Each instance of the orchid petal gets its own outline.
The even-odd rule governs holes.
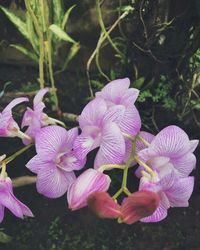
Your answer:
[[[93,193],[98,191],[103,192],[108,190],[111,181],[109,176],[97,171],[93,169],[88,169],[80,175],[73,184],[69,187],[68,191],[67,196],[69,207],[70,209],[75,210],[79,209],[87,205],[87,200],[89,196]]]
[[[194,152],[197,147],[199,143],[199,140],[191,140],[190,143],[190,151],[191,153]]]
[[[44,157],[37,154],[37,155],[32,158],[26,165],[27,168],[34,173],[38,173],[40,170],[41,168],[41,170],[45,168],[48,168],[49,162],[50,160],[55,159],[50,156],[52,155],[49,155],[48,160],[48,162],[46,158],[45,160]]]
[[[103,124],[105,124],[109,122],[114,122],[118,124],[119,123],[120,123],[124,116],[125,111],[125,107],[122,105],[116,105],[111,107],[110,107],[106,113],[103,119]]]
[[[21,129],[22,128],[26,126],[29,126],[32,120],[33,115],[34,117],[34,112],[31,108],[27,107],[26,113],[25,111],[22,121],[21,125]]]
[[[144,190],[143,190],[131,194],[125,201],[123,204],[121,209],[122,217],[123,222],[127,224],[132,224],[141,219],[148,216],[152,215],[159,205],[160,201],[160,198],[158,194],[150,191]]]
[[[112,218],[110,219],[118,218],[121,214],[120,209],[120,205],[116,203],[108,193],[104,192],[94,192],[88,197],[87,202],[89,207],[95,214],[101,218]]]
[[[143,137],[150,145],[153,140],[155,136],[153,134],[143,131],[140,132],[141,137]],[[138,152],[148,147],[139,139],[137,139],[136,142],[136,152]]]
[[[139,113],[135,106],[133,105],[134,106],[129,106],[127,107],[125,112],[123,118],[119,124],[121,131],[132,136],[135,136],[139,131],[141,127],[141,121]]]
[[[105,86],[101,91],[96,93],[96,97],[100,97],[106,100],[106,101],[110,101],[114,103],[115,104],[121,104],[121,98],[123,93],[128,90],[128,89],[130,85],[130,80],[127,78],[123,78],[125,79],[119,79],[112,81]]]
[[[77,159],[77,158],[74,152],[71,152],[69,153],[65,156],[64,157],[63,163],[61,167],[64,170],[68,172],[70,172],[74,170],[79,170],[83,168],[86,162],[86,158],[84,159]]]
[[[173,207],[185,207],[189,206],[188,201],[192,193],[194,186],[194,177],[189,176],[189,177],[184,178],[180,178],[173,183],[173,186],[169,187],[169,189],[165,191],[166,194],[170,202],[170,206]]]
[[[2,222],[4,217],[4,213],[5,207],[1,205],[0,206],[0,224]]]
[[[38,91],[38,92],[35,96],[33,101],[34,109],[38,106],[37,105],[41,103],[44,96],[48,91],[49,93],[49,88],[47,87],[45,88],[44,88]]]
[[[133,105],[135,102],[139,94],[139,90],[134,88],[131,88],[127,90],[126,91],[123,95],[122,98],[122,102],[126,107],[130,105]]]
[[[161,200],[159,205],[155,212],[151,215],[147,217],[141,219],[141,220],[139,221],[148,223],[151,222],[157,222],[162,220],[166,218],[167,216],[167,210],[169,207],[169,203],[167,198],[163,193],[161,196]]]
[[[192,171],[195,168],[196,164],[196,158],[194,154],[192,153],[188,153],[184,155],[183,156],[176,159],[171,159],[171,163],[173,164],[175,169],[177,169],[180,177],[187,177]]]
[[[60,150],[67,139],[67,131],[63,128],[59,126],[53,125],[51,126],[45,127],[39,130],[35,137],[36,145],[36,152],[43,155],[43,157],[47,156],[48,157],[51,155],[56,155]]]
[[[81,129],[86,126],[96,126],[100,127],[102,122],[102,120],[107,110],[107,106],[105,101],[103,99],[97,98],[93,100],[86,105],[78,119]]]
[[[122,134],[118,126],[114,123],[109,123],[104,126],[102,133],[102,138],[100,148],[96,156],[94,165],[95,169],[96,169],[105,164],[117,164],[121,163],[125,154],[125,142]]]
[[[62,149],[61,148],[61,152],[64,151],[62,152],[67,152],[67,150],[70,151],[73,147],[74,142],[78,135],[78,128],[76,127],[74,128],[73,128],[67,131],[67,135],[65,141],[65,142]]]
[[[165,128],[158,133],[154,139],[151,144],[151,148],[158,154],[164,156],[166,156],[172,158],[176,158],[183,155],[189,151],[190,147],[190,143],[189,139],[187,135],[183,130],[176,126],[171,125]]]
[[[2,113],[3,113],[7,112],[11,114],[11,112],[12,108],[13,108],[17,105],[23,102],[27,102],[30,100],[28,98],[24,97],[18,97],[20,98],[16,98],[8,104],[5,108]]]
[[[62,171],[56,167],[54,163],[49,163],[49,167],[41,169],[38,173],[37,178],[36,184],[37,190],[40,194],[42,194],[47,197],[52,198],[57,198],[62,196],[66,192],[68,188],[75,180],[75,176],[73,172],[66,172]]]

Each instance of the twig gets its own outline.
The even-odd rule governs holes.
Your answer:
[[[13,187],[22,187],[28,185],[34,184],[36,181],[36,176],[23,176],[21,177],[17,177],[12,179]]]

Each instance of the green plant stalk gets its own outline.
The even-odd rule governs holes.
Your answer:
[[[52,53],[52,48],[51,43],[52,45],[51,33],[50,35],[48,31],[47,32],[47,49],[48,63],[48,67],[50,79],[52,89],[53,97],[57,112],[58,110],[59,112],[59,104],[57,95],[57,91],[55,85],[54,77],[53,72]]]
[[[43,33],[40,29],[40,27],[36,17],[34,13],[31,8],[29,1],[30,0],[25,0],[25,4],[26,8],[29,13],[32,20],[37,34],[39,39],[39,48],[40,52],[39,59],[39,77],[40,87],[41,89],[44,88],[44,70],[44,42]]]
[[[144,145],[148,147],[150,144],[150,143],[145,140],[139,133],[138,135],[138,139],[140,139]]]
[[[126,17],[129,13],[129,11],[127,11],[123,13],[114,23],[111,27],[105,34],[101,33],[101,34],[96,47],[92,54],[88,60],[87,62],[86,69],[88,79],[88,83],[91,97],[93,98],[94,96],[91,85],[89,72],[90,68],[90,66],[92,62],[96,55],[96,54],[100,48],[102,44],[106,39],[109,35],[115,28],[122,19]]]
[[[16,152],[12,155],[8,157],[4,160],[2,161],[6,164],[7,164],[13,160],[24,152],[28,150],[28,149],[34,145],[35,144],[30,144],[28,145]]]
[[[106,34],[107,32],[104,24],[101,10],[100,1],[98,0],[96,0],[96,4],[97,8],[98,18],[100,26],[103,32],[104,33]],[[119,50],[112,40],[109,34],[108,33],[107,38],[110,44],[113,48],[120,56],[121,58],[125,58],[124,57],[123,53]]]
[[[125,165],[121,164],[123,165],[113,164],[105,164],[107,165],[102,165],[98,170],[98,171],[103,172],[106,170],[113,169],[122,169],[122,171],[125,167]]]
[[[45,42],[47,55],[47,59],[48,69],[50,80],[52,90],[53,98],[54,103],[57,111],[59,111],[59,105],[58,101],[57,92],[55,85],[53,70],[52,53],[52,36],[48,30],[48,20],[46,17],[46,12],[47,12],[45,8],[44,1],[45,0],[40,0],[40,7],[42,19],[43,24],[43,28],[46,33],[46,40]]]
[[[132,142],[132,148],[130,156],[127,162],[126,161],[126,165],[124,169],[122,184],[122,189],[124,189],[122,190],[127,189],[127,182],[128,170],[131,163],[134,159],[134,157],[136,149],[136,140],[137,136],[135,136],[134,140]]]

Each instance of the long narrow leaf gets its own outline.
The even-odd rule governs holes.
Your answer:
[[[58,26],[55,24],[51,24],[53,25],[50,25],[49,29],[59,38],[65,41],[72,43],[76,43],[76,41],[71,38],[67,33]]]
[[[68,21],[69,16],[71,12],[76,6],[77,5],[74,5],[70,7],[66,12],[63,19],[61,28],[64,30],[65,26]]]
[[[9,10],[5,8],[2,6],[0,6],[0,8],[5,14],[8,18],[17,28],[20,33],[30,42],[30,40],[28,32],[26,27],[26,23],[19,18],[19,17]]]
[[[11,44],[10,46],[18,50],[22,53],[27,56],[31,59],[37,63],[38,63],[38,59],[39,60],[37,56],[37,55],[25,48],[20,45],[16,44]]]
[[[38,38],[36,33],[34,27],[32,20],[29,13],[27,11],[26,14],[26,24],[30,40],[32,46],[36,54],[39,55],[39,46],[38,42],[39,38]]]
[[[53,23],[61,27],[63,18],[64,16],[63,5],[63,1],[61,0],[53,0]]]
[[[74,44],[71,46],[71,47],[66,59],[64,63],[61,71],[65,71],[70,61],[75,57],[78,52],[80,48],[80,44],[79,42]]]

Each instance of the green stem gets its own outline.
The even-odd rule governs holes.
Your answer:
[[[30,144],[28,145],[16,152],[15,153],[4,160],[3,163],[7,164],[13,160],[18,156],[22,154],[22,153],[26,151],[35,144]]]
[[[129,11],[127,11],[123,13],[114,23],[111,27],[105,34],[101,33],[101,34],[98,41],[97,45],[95,49],[87,62],[86,70],[88,79],[89,88],[92,99],[94,96],[91,85],[89,70],[90,72],[90,66],[92,62],[96,55],[96,54],[100,48],[102,44],[110,34],[115,28],[122,19],[126,17],[129,13]]]
[[[124,169],[125,167],[125,165],[121,164],[123,165],[113,164],[108,164],[106,165],[102,165],[98,170],[98,171],[103,172],[106,170],[113,169],[113,168],[118,169]]]
[[[61,121],[54,118],[48,117],[48,121],[52,124],[57,124],[55,123],[59,124],[65,128],[66,128],[66,127],[65,123]]]
[[[149,143],[139,134],[138,133],[138,138],[142,141],[145,146],[149,147],[150,143]]]
[[[144,167],[145,170],[150,174],[153,179],[154,179],[155,175],[155,173],[147,164],[142,161],[136,156],[134,156],[134,160],[141,166]]]
[[[117,199],[118,196],[123,192],[123,188],[120,188],[112,197],[113,199]]]
[[[106,34],[107,32],[104,24],[101,10],[100,1],[98,0],[96,0],[97,9],[99,22],[101,28],[104,34]],[[107,36],[107,38],[110,44],[113,48],[120,56],[122,58],[124,58],[124,55],[123,54],[117,47],[113,42],[109,34]]]
[[[59,105],[58,100],[57,93],[56,89],[55,84],[53,73],[53,69],[52,56],[52,44],[51,46],[52,41],[51,37],[52,37],[47,30],[47,37],[48,37],[46,45],[47,45],[47,49],[48,63],[48,67],[52,89],[54,100],[54,101],[56,108],[57,112],[59,109]]]
[[[128,169],[131,163],[134,159],[135,152],[136,148],[136,138],[135,136],[132,142],[132,148],[130,156],[127,162],[126,163],[126,164],[123,175],[122,186],[123,190],[125,188],[127,188],[127,183]]]

